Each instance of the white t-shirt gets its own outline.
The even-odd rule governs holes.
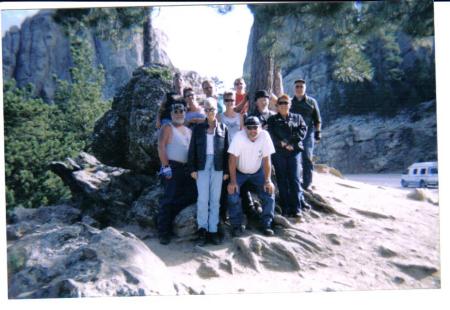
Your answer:
[[[242,130],[236,133],[229,147],[228,153],[232,154],[237,157],[237,169],[241,172],[247,174],[252,174],[257,172],[261,166],[263,157],[269,156],[275,152],[275,148],[268,132],[264,130],[261,130],[256,140],[253,142],[248,138],[245,130]]]

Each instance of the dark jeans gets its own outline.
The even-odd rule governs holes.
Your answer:
[[[304,149],[302,152],[302,165],[303,175],[302,180],[303,188],[306,188],[310,186],[312,182],[312,178],[313,164],[312,160],[313,158],[313,153],[315,140],[314,139],[314,131],[308,129],[307,135],[303,141],[303,145]]]
[[[158,231],[160,236],[165,235],[171,235],[172,231],[172,223],[177,214],[183,209],[191,204],[195,203],[197,199],[197,190],[195,180],[191,177],[185,164],[173,161],[168,161],[172,169],[172,176],[169,180],[162,176],[162,182],[164,189],[164,194],[160,201],[158,217]]]
[[[230,222],[233,227],[239,227],[243,222],[243,212],[241,203],[240,198],[240,191],[241,187],[245,182],[249,182],[255,186],[257,195],[261,199],[262,207],[263,211],[261,217],[261,224],[263,228],[270,228],[274,215],[274,207],[275,203],[274,194],[267,193],[264,189],[264,173],[262,167],[254,174],[244,174],[238,171],[236,172],[236,176],[238,188],[238,192],[228,196],[228,206],[229,210]]]
[[[278,153],[280,152],[272,154],[272,161],[274,165],[279,193],[280,203],[283,215],[295,214],[301,212],[301,202],[303,198],[303,192],[301,187],[300,178],[298,173],[301,162],[302,153],[294,154]]]
[[[243,202],[241,202],[244,213],[248,214],[252,214],[254,206],[254,202],[252,197],[250,191],[257,191],[254,185],[246,181],[240,188],[240,196]],[[220,211],[219,209],[220,218],[225,222],[227,219],[228,202],[228,198],[227,187],[229,183],[229,179],[222,183],[222,189],[220,203]]]

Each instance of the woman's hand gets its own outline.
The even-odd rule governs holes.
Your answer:
[[[196,171],[192,172],[190,173],[192,174],[190,174],[193,179],[196,180],[197,180],[198,175]]]

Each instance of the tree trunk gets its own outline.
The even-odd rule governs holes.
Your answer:
[[[151,16],[153,9],[153,7],[148,7],[146,8],[145,9],[145,20],[143,26],[143,56],[144,66],[147,67],[151,64],[152,60],[152,20]]]
[[[273,88],[273,93],[278,97],[284,93],[282,77],[281,71],[281,67],[279,65],[275,65],[274,68]]]
[[[264,53],[259,46],[258,42],[264,34],[266,26],[261,22],[256,19],[252,28],[253,35],[252,36],[251,48],[253,52],[253,56],[251,60],[250,73],[250,82],[247,91],[250,97],[250,105],[249,112],[252,113],[255,107],[254,97],[256,90],[265,90],[272,93],[273,80],[274,76],[273,74],[274,70],[274,60],[272,56]]]

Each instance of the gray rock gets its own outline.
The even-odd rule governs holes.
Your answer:
[[[24,21],[20,29],[15,27],[6,32],[2,40],[3,66],[3,76],[5,80],[14,78],[20,87],[30,83],[35,84],[35,93],[47,101],[51,101],[54,97],[56,85],[52,75],[56,75],[59,79],[70,81],[69,69],[73,64],[70,52],[68,38],[64,33],[62,27],[53,21],[52,16],[54,10],[41,10],[37,15],[28,18]],[[102,65],[105,71],[105,84],[103,90],[103,96],[109,100],[131,77],[133,70],[143,64],[142,53],[143,48],[142,39],[142,34],[128,30],[121,29],[125,38],[116,49],[111,42],[98,39],[92,28],[87,36],[94,52],[94,58],[93,65]],[[167,37],[161,30],[154,29],[153,37],[156,44],[153,53],[153,61],[174,68],[165,51],[167,42]]]
[[[70,187],[73,199],[76,200],[84,215],[88,215],[100,223],[103,227],[111,225],[118,225],[131,222],[129,215],[131,206],[154,181],[150,177],[138,174],[126,169],[108,166],[101,163],[94,157],[82,151],[76,159],[70,159],[65,162],[54,162],[50,164],[51,170],[61,177],[64,183]],[[83,167],[83,170],[77,170],[69,163],[76,162],[79,167]]]
[[[220,275],[216,269],[208,263],[204,262],[202,262],[199,267],[197,271],[198,275],[202,278],[206,278],[219,277]]]
[[[111,166],[121,167],[134,170],[141,173],[154,174],[160,167],[157,150],[157,134],[156,121],[158,106],[162,101],[165,93],[171,90],[172,84],[172,70],[168,67],[157,65],[153,65],[148,68],[141,67],[134,71],[131,80],[118,92],[113,101],[111,110],[106,113],[95,125],[92,145],[93,153],[101,162]]]
[[[174,221],[173,227],[173,231],[176,236],[181,237],[194,237],[197,230],[197,224],[196,217],[197,207],[195,203],[183,209],[176,217]]]
[[[172,280],[163,262],[143,243],[132,234],[124,234],[110,226],[102,231],[81,223],[72,225],[48,224],[38,232],[33,232],[14,242],[8,248],[8,298],[46,298],[69,297],[120,296],[167,295],[175,294]]]

